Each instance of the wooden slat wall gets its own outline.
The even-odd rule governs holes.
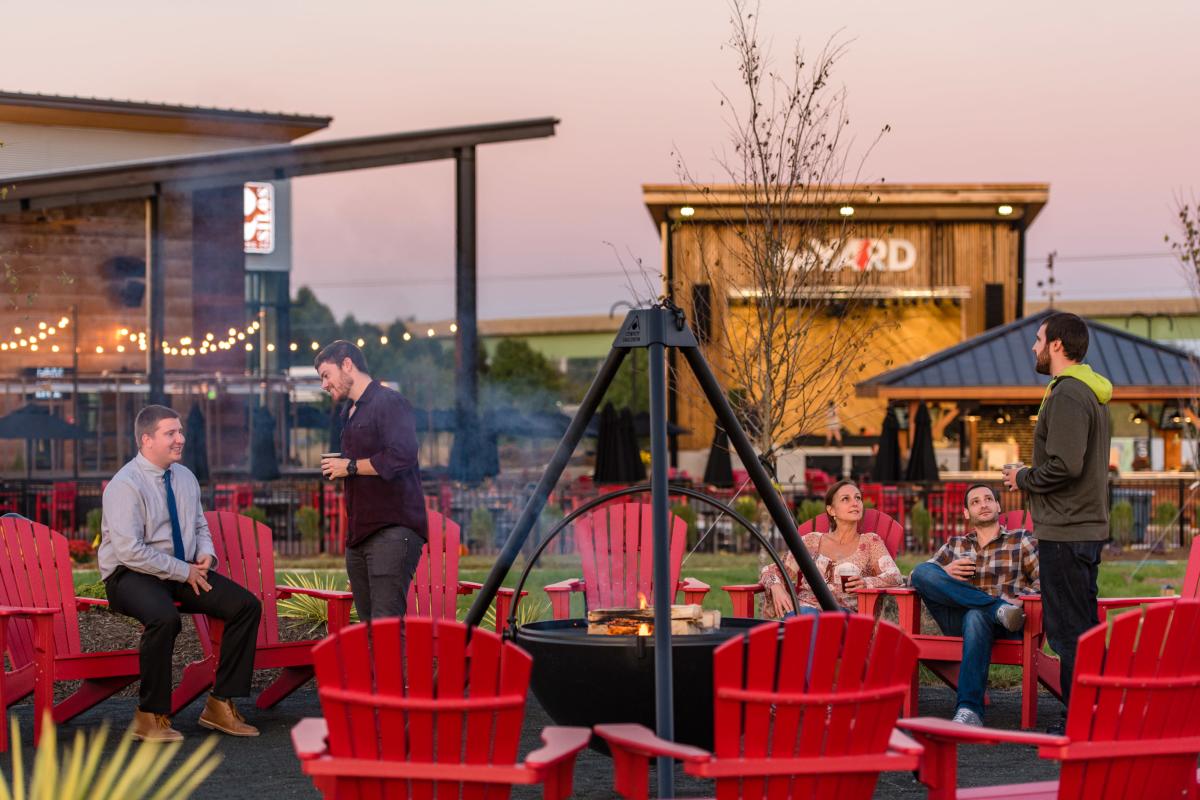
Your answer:
[[[985,318],[985,284],[998,283],[1005,285],[1005,323],[1015,319],[1019,236],[1011,224],[942,221],[927,223],[870,224],[857,226],[853,237],[908,239],[917,249],[916,263],[909,272],[872,274],[873,285],[917,289],[966,287],[971,295],[960,304],[921,303],[880,311],[899,324],[872,346],[875,364],[853,379],[857,381],[910,362],[982,332]],[[729,309],[726,300],[729,287],[747,284],[739,258],[742,246],[733,225],[686,223],[672,230],[674,297],[693,319],[691,286],[698,282],[712,282],[712,332],[716,339],[724,335]],[[679,423],[694,432],[679,441],[683,450],[709,447],[714,419],[701,400],[698,388],[684,366],[677,375]],[[861,427],[876,433],[884,406],[876,400],[851,399],[840,415],[844,425],[855,432]],[[715,372],[732,389],[719,343],[706,350]],[[821,432],[823,422],[818,422],[813,432]],[[846,283],[854,280],[848,273]]]

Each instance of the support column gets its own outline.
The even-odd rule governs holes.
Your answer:
[[[456,151],[456,258],[455,289],[457,333],[455,338],[456,372],[455,388],[457,429],[451,457],[451,475],[458,480],[475,483],[482,479],[483,460],[478,457],[482,440],[479,429],[477,364],[479,352],[477,324],[476,279],[477,236],[476,227],[476,164],[474,147],[465,147]]]
[[[149,386],[148,403],[166,405],[165,380],[165,356],[162,346],[164,338],[165,316],[165,239],[162,223],[162,198],[156,186],[155,193],[145,200],[146,238],[147,321],[148,341],[146,368]]]

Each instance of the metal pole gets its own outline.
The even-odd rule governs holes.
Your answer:
[[[455,284],[456,319],[456,407],[457,427],[455,447],[459,457],[456,462],[460,477],[470,482],[482,480],[481,460],[475,456],[480,443],[478,411],[478,389],[477,366],[479,349],[477,323],[476,281],[477,261],[476,210],[476,160],[474,147],[465,147],[456,151],[456,261]]]
[[[654,623],[656,722],[656,734],[663,739],[673,742],[673,685],[671,631],[671,608],[675,593],[670,574],[670,531],[668,521],[668,480],[667,419],[665,375],[665,349],[660,340],[649,345],[649,411],[651,450],[651,485],[653,537]],[[674,798],[673,758],[660,756],[657,760],[658,797]]]
[[[767,509],[822,608],[828,611],[839,610],[838,604],[799,536],[794,519],[787,509],[739,422],[713,373],[697,347],[680,347],[708,401],[728,435]]]
[[[76,305],[70,305],[70,313],[72,332],[72,420],[73,424],[80,425],[79,379],[78,373],[79,365],[78,314]],[[80,439],[73,439],[74,466],[73,471],[73,477],[78,480],[79,474],[80,448]],[[99,441],[96,448],[99,449]],[[101,415],[97,414],[98,420]]]
[[[581,402],[580,406],[558,446],[534,492],[510,533],[493,567],[464,619],[467,625],[478,626],[534,526],[547,500],[584,433],[588,424],[626,355],[627,350],[614,348],[609,353]]]
[[[147,310],[148,347],[147,354],[147,373],[149,388],[148,404],[166,405],[165,382],[165,355],[162,349],[165,323],[165,269],[164,258],[165,249],[163,240],[161,198],[156,187],[154,194],[146,198],[146,244],[147,258],[146,271],[148,295]]]

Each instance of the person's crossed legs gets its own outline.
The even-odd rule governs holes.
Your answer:
[[[959,671],[956,710],[967,709],[982,719],[992,645],[996,638],[1013,639],[1021,637],[1020,629],[1011,632],[999,622],[997,615],[1001,608],[1010,604],[951,576],[936,563],[926,562],[917,566],[910,577],[910,583],[919,594],[944,635],[963,637],[963,653]]]

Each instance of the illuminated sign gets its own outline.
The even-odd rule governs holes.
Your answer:
[[[275,198],[273,185],[265,182],[246,182],[244,186],[244,252],[250,254],[271,254],[275,248]]]
[[[912,269],[916,262],[916,249],[910,240],[895,238],[873,239],[869,238],[857,238],[843,241],[836,240],[828,242],[813,240],[807,253],[794,255],[793,262],[797,268],[810,269],[819,266],[826,271],[839,271],[848,269],[858,271],[904,272]]]

